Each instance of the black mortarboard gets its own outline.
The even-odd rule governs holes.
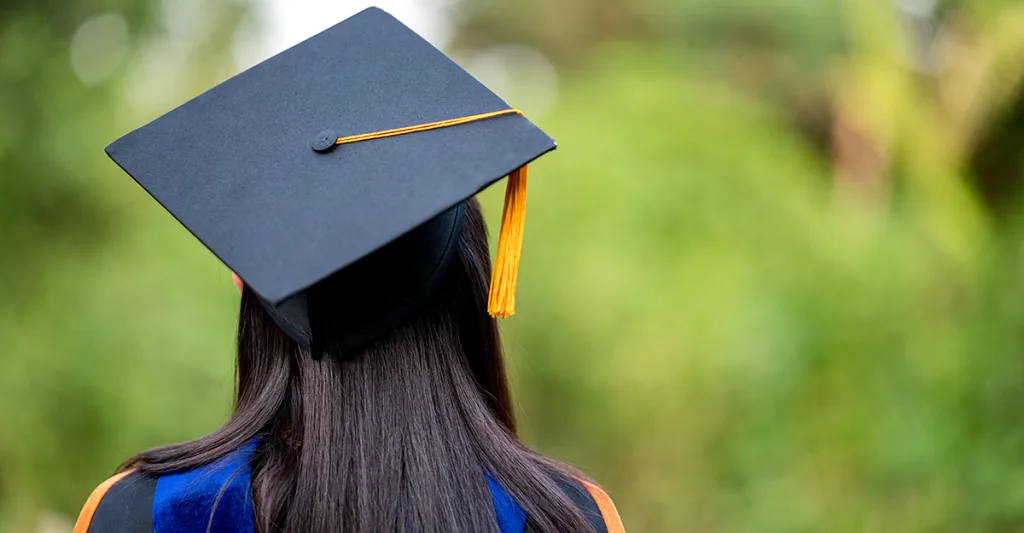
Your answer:
[[[510,176],[489,306],[495,316],[511,315],[525,202],[526,164],[556,147],[552,139],[426,41],[382,10],[371,8],[235,76],[106,147],[108,155],[252,288],[285,332],[317,352],[330,345],[346,350],[362,346],[399,324],[430,293],[456,249],[466,199],[505,176]]]

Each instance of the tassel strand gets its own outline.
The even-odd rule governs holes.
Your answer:
[[[495,318],[507,318],[515,313],[515,296],[525,225],[525,217],[528,167],[524,166],[509,175],[507,183],[497,250],[493,267],[488,300],[488,313]]]

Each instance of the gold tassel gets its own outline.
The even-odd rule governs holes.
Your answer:
[[[497,318],[507,318],[515,313],[515,294],[525,226],[525,216],[528,167],[524,166],[509,175],[507,183],[497,250],[493,267],[488,302],[488,311],[491,316]]]

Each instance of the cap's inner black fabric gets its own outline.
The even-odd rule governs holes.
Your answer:
[[[316,357],[327,351],[345,355],[359,350],[401,324],[425,302],[437,287],[457,252],[465,211],[465,203],[459,204],[380,249],[318,283],[303,293],[275,307],[264,300],[263,305],[282,330],[302,345],[311,349]]]

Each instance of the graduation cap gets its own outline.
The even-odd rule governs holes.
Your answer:
[[[429,297],[457,250],[466,200],[497,180],[509,176],[488,304],[491,315],[505,318],[515,312],[514,296],[523,229],[528,163],[556,147],[554,140],[413,31],[380,9],[371,8],[241,73],[107,146],[107,154],[259,295],[264,306],[284,332],[317,354],[328,348],[355,350],[395,328]]]

